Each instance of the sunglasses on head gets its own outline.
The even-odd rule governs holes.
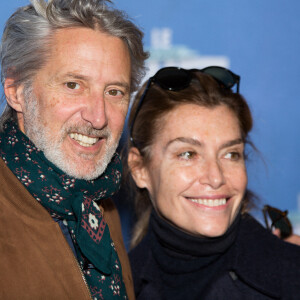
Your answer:
[[[292,234],[292,226],[287,216],[288,214],[288,210],[282,211],[276,208],[272,207],[268,205],[265,205],[263,209],[263,213],[265,221],[266,226],[270,231],[271,229],[276,228],[280,230],[281,235],[280,235],[282,239],[286,238]]]
[[[149,90],[152,84],[156,84],[163,89],[171,91],[179,91],[189,87],[193,77],[193,73],[200,72],[212,76],[220,85],[222,87],[226,89],[230,89],[236,84],[236,93],[239,93],[240,76],[236,75],[231,71],[225,68],[217,66],[211,66],[203,69],[189,69],[189,70],[177,67],[166,67],[159,70],[154,76],[150,77],[148,81],[144,91],[140,99],[134,116],[130,126],[130,139],[133,144],[132,132],[136,117]]]

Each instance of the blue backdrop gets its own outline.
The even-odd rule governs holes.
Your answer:
[[[297,211],[300,204],[300,154],[300,141],[298,131],[300,124],[299,114],[300,110],[299,92],[300,70],[300,0],[289,0],[288,3],[281,0],[169,0],[115,0],[116,7],[124,9],[145,32],[145,44],[151,54],[148,64],[150,75],[159,67],[169,64],[200,68],[213,63],[229,67],[236,73],[241,75],[241,92],[249,102],[255,121],[253,132],[251,136],[254,143],[261,152],[261,156],[256,154],[251,155],[248,165],[249,175],[249,185],[261,198],[262,203],[266,202],[282,209]],[[4,26],[5,21],[18,6],[28,4],[27,0],[0,1],[0,26]]]

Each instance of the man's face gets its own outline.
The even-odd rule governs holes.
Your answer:
[[[127,47],[121,39],[106,34],[99,31],[85,28],[69,28],[59,30],[55,33],[51,44],[50,57],[44,66],[36,74],[31,89],[25,91],[25,107],[23,111],[24,120],[19,121],[20,128],[35,144],[39,148],[44,151],[46,157],[66,173],[74,177],[89,180],[97,178],[105,169],[115,151],[121,134],[129,104],[131,71],[130,64],[130,57]]]

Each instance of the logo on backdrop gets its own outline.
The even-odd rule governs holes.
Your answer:
[[[187,69],[196,68],[200,69],[208,66],[215,65],[224,67],[229,69],[230,63],[230,59],[226,56],[221,56],[203,55],[199,54],[197,50],[190,49],[185,45],[173,45],[172,40],[173,32],[171,28],[153,28],[151,31],[151,46],[147,49],[150,53],[150,57],[147,61],[148,72],[147,73],[146,78],[156,73],[157,70],[163,67],[168,66],[177,66],[182,67]]]

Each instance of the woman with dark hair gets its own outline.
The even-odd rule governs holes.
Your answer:
[[[252,127],[252,117],[247,102],[239,93],[239,76],[228,70],[220,67],[210,67],[200,70],[188,70],[172,67],[160,69],[153,78],[152,76],[136,96],[129,119],[128,168],[136,192],[135,203],[137,221],[134,229],[130,256],[137,299],[300,299],[300,247],[284,242],[265,229],[247,213],[251,205],[251,198],[247,189],[247,176],[245,164],[245,146],[248,142],[248,135]],[[235,85],[237,91],[232,91]]]

